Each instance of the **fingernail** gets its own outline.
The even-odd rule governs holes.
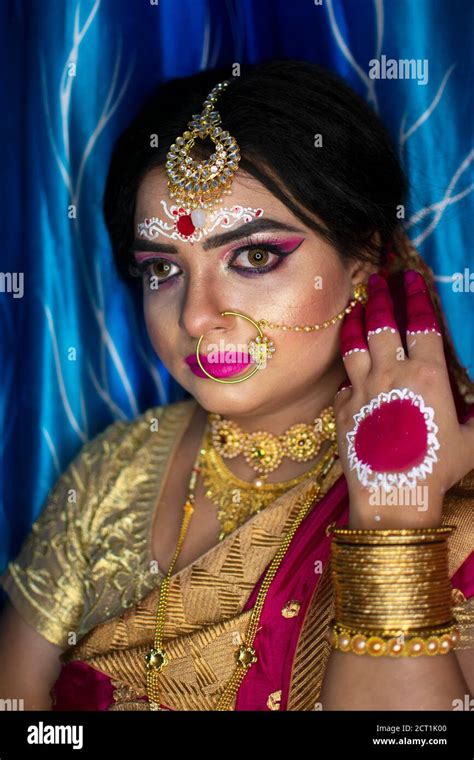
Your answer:
[[[347,377],[340,385],[336,392],[335,396],[337,396],[343,389],[351,387],[351,384],[349,379]]]

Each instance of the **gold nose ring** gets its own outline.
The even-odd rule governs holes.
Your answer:
[[[257,361],[257,365],[246,375],[237,379],[227,380],[215,377],[208,372],[203,366],[199,354],[199,350],[204,334],[199,337],[195,352],[197,361],[199,366],[206,376],[217,382],[227,384],[232,384],[242,382],[252,377],[273,354],[275,350],[273,343],[268,337],[264,335],[258,323],[249,317],[241,313],[234,311],[226,311],[219,313],[223,316],[231,315],[243,318],[250,323],[256,328],[258,335],[247,344],[249,348],[249,354]]]

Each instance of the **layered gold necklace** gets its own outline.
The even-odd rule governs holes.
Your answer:
[[[200,469],[207,496],[217,507],[217,514],[221,527],[218,539],[222,540],[246,521],[280,496],[317,472],[318,463],[307,471],[291,479],[274,483],[266,483],[267,475],[277,468],[285,456],[295,461],[305,462],[316,457],[325,441],[336,441],[336,428],[333,407],[328,407],[310,424],[300,423],[292,426],[279,437],[264,431],[246,433],[234,422],[214,413],[209,414],[210,434],[206,431]],[[243,453],[247,463],[260,474],[251,482],[240,479],[229,470],[222,458],[233,458]]]
[[[257,485],[240,479],[230,471],[212,445],[209,433],[204,440],[200,466],[200,470],[205,488],[205,495],[214,502],[217,508],[217,514],[220,524],[219,542],[254,515],[292,488],[317,473],[319,461],[307,471],[292,479],[275,483],[266,483],[262,482]]]

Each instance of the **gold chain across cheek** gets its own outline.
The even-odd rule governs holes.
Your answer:
[[[354,307],[358,302],[365,304],[368,299],[368,290],[365,283],[360,283],[354,287],[353,297],[350,302],[346,307],[331,318],[321,323],[312,325],[287,325],[280,323],[275,323],[265,319],[256,320],[260,327],[268,327],[272,329],[280,329],[284,331],[305,332],[319,331],[337,323],[338,321],[342,320],[345,315],[350,313]]]

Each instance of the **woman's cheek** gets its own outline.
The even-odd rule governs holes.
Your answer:
[[[339,358],[339,338],[338,334],[339,328],[336,324],[322,331],[293,334],[285,347],[281,344],[281,355],[286,366],[290,368],[296,368],[302,378],[312,376],[316,378],[327,370]],[[274,341],[278,352],[278,338],[271,336]]]
[[[281,324],[304,326],[319,324],[335,316],[338,311],[345,307],[347,303],[341,303],[341,298],[336,304],[335,293],[328,290],[314,288],[311,283],[300,282],[299,287],[288,290],[273,291],[266,300],[259,299],[255,308],[258,312],[258,318]]]
[[[144,296],[144,320],[151,344],[162,360],[168,353],[168,349],[173,341],[173,335],[170,330],[171,326],[169,320],[167,310],[162,307],[158,308],[157,299],[149,296]]]
[[[296,367],[305,368],[323,369],[331,365],[339,357],[339,334],[342,322],[338,321],[334,324],[322,329],[305,332],[284,332],[277,330],[271,331],[270,337],[277,343],[279,337],[284,336],[285,341],[289,339],[287,356],[289,364]],[[278,306],[278,311],[272,306],[273,315],[268,316],[269,321],[302,326],[320,324],[336,315],[340,310],[346,306],[346,302],[341,302],[341,297],[337,289],[307,289],[303,293],[300,289],[299,297],[294,299],[293,303],[300,301],[300,305],[286,310]]]

